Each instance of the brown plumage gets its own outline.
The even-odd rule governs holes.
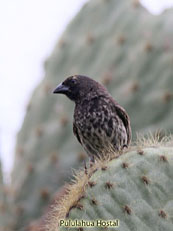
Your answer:
[[[75,75],[68,78],[55,89],[53,93],[58,93],[65,94],[69,98],[75,102],[73,129],[74,134],[77,138],[80,143],[92,160],[94,156],[102,156],[112,152],[120,151],[125,147],[129,146],[131,139],[131,132],[130,121],[128,116],[125,110],[115,101],[104,87],[100,84],[92,79],[88,77],[79,75]]]

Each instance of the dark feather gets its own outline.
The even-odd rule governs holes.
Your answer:
[[[74,135],[78,138],[77,139],[81,145],[81,141],[79,136],[77,126],[76,128],[75,123],[73,123],[73,131]]]
[[[121,106],[117,105],[116,106],[116,110],[117,114],[121,119],[122,120],[124,125],[126,129],[128,139],[127,140],[127,146],[130,144],[131,140],[131,130],[129,117],[125,111]]]

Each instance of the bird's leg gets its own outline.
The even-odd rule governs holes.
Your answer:
[[[94,155],[93,155],[89,157],[90,161],[90,168],[94,165],[95,161]]]
[[[84,160],[84,166],[86,176],[88,173],[87,165],[86,164],[86,160]]]

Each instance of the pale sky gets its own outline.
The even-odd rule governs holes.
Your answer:
[[[62,0],[64,1],[52,0],[0,0],[0,79],[1,77],[0,91],[0,157],[3,163],[3,170],[6,175],[6,181],[9,177],[9,173],[12,168],[14,156],[14,152],[16,133],[21,127],[24,116],[25,108],[33,90],[44,76],[43,63],[46,58],[52,51],[57,40],[64,30],[67,24],[87,0]],[[157,14],[167,7],[173,6],[173,0],[140,0],[152,13]]]

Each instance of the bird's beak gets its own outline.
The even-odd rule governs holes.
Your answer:
[[[64,85],[61,83],[53,90],[54,95],[55,94],[59,94],[57,93],[62,94],[63,94],[69,91],[69,87]]]

